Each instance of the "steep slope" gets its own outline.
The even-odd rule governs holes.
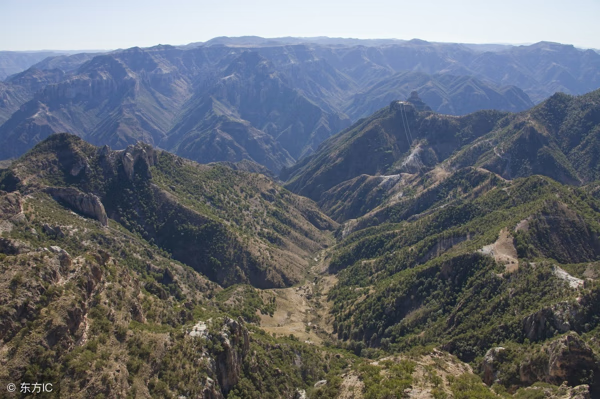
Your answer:
[[[438,113],[457,115],[463,115],[483,109],[491,109],[516,112],[526,110],[534,105],[526,94],[516,86],[497,87],[474,78],[464,76],[440,75],[429,75],[418,72],[401,72],[381,81],[365,92],[355,95],[345,110],[348,115],[352,115],[355,119],[369,116],[374,112],[382,107],[399,98],[407,98],[412,91],[417,91],[425,103]]]
[[[355,221],[348,222],[340,233],[343,238],[332,253],[328,270],[337,273],[338,284],[329,292],[336,333],[352,347],[383,347],[395,351],[422,345],[435,345],[450,351],[462,360],[481,365],[487,352],[495,347],[507,347],[510,354],[493,366],[489,384],[500,383],[510,390],[539,381],[560,385],[565,379],[569,384],[598,383],[588,372],[596,369],[597,349],[595,342],[598,331],[596,312],[599,290],[583,283],[583,273],[589,276],[598,268],[600,256],[599,202],[580,189],[561,185],[548,178],[535,176],[507,183],[490,172],[466,169],[458,171],[436,185],[402,198],[394,205],[370,213]],[[571,340],[581,348],[570,353],[557,351],[566,340]],[[548,357],[562,357],[563,366],[547,365]],[[523,344],[526,338],[536,345]],[[572,331],[565,338],[559,335]]]
[[[202,50],[185,52],[170,46],[158,46],[147,49],[134,48],[94,57],[77,68],[75,72],[68,74],[59,82],[47,85],[0,127],[0,136],[4,141],[17,143],[0,154],[5,158],[18,156],[52,133],[68,131],[79,135],[94,143],[110,145],[120,149],[141,140],[151,143],[159,142],[170,128],[175,117],[185,101],[190,98],[194,83],[201,84],[202,80],[194,78],[207,69],[206,55]]]
[[[536,174],[542,174],[567,184],[575,184],[588,183],[599,179],[598,163],[599,149],[598,133],[600,128],[600,90],[581,96],[570,96],[560,93],[556,94],[536,107],[526,112],[512,116],[496,129],[456,155],[448,164],[452,166],[474,164],[495,172],[509,179]]]
[[[30,100],[34,97],[35,92],[50,84],[59,82],[63,78],[64,74],[61,70],[56,69],[52,70],[41,70],[33,68],[29,68],[28,70],[11,76],[6,82],[0,82],[0,125],[10,118],[12,114],[19,110],[20,106]]]
[[[477,76],[483,76],[501,85],[514,85],[523,89],[531,98],[536,103],[557,92],[564,92],[569,94],[578,95],[597,89],[600,84],[598,73],[600,62],[599,54],[591,50],[582,50],[570,45],[548,42],[540,42],[532,45],[513,47],[506,51],[495,53],[486,52],[470,62],[469,67]]]
[[[187,161],[165,152],[157,152],[147,145],[130,146],[125,151],[113,152],[108,147],[96,148],[71,135],[60,134],[52,136],[21,159],[12,164],[3,181],[7,188],[26,190],[28,186],[39,187],[57,199],[85,215],[91,215],[105,224],[112,219],[171,254],[173,258],[187,264],[220,284],[249,283],[259,287],[280,287],[293,284],[301,278],[311,254],[330,242],[325,231],[336,226],[309,201],[298,197],[276,186],[274,182],[264,176],[237,171],[221,165],[203,166]]]
[[[26,102],[29,98],[27,90],[25,88],[4,83],[5,82],[0,82],[0,125],[10,118],[13,113],[17,111],[22,104]]]
[[[159,46],[147,49],[134,48],[93,57],[73,70],[71,65],[83,61],[79,55],[57,60],[48,60],[42,67],[55,67],[66,76],[34,88],[33,80],[19,77],[8,83],[13,85],[28,84],[31,91],[40,90],[0,128],[1,140],[18,143],[0,154],[4,158],[16,157],[53,132],[67,131],[78,134],[95,144],[107,144],[119,149],[140,140],[177,150],[181,147],[185,156],[202,162],[252,160],[266,165],[274,171],[290,165],[294,159],[314,151],[320,142],[349,124],[347,117],[328,105],[329,113],[303,95],[301,90],[305,88],[312,98],[320,98],[325,87],[338,97],[343,95],[334,82],[318,84],[324,64],[297,74],[294,69],[279,73],[270,62],[252,52],[241,49],[231,52],[226,48],[200,48],[186,51],[168,46]],[[6,87],[6,116],[21,105],[24,96],[14,94]],[[287,72],[296,78],[299,90],[290,86]],[[252,142],[256,150],[245,151]],[[227,113],[228,121],[218,117]]]
[[[468,365],[437,349],[414,354],[386,356],[378,362],[357,356],[341,348],[320,347],[299,341],[297,335],[278,336],[265,332],[257,323],[279,311],[271,294],[238,284],[225,290],[189,266],[176,260],[182,253],[165,241],[164,228],[176,228],[171,239],[197,260],[192,266],[223,258],[223,252],[235,250],[240,273],[250,245],[261,247],[263,262],[277,253],[276,248],[314,246],[310,251],[318,251],[328,239],[306,221],[321,227],[334,227],[308,200],[288,194],[263,176],[236,171],[222,165],[199,165],[143,145],[128,147],[124,152],[94,147],[71,135],[61,134],[51,136],[0,174],[0,221],[0,311],[2,315],[0,334],[4,350],[0,356],[0,383],[31,384],[42,380],[54,395],[78,398],[96,397],[117,398],[130,395],[135,397],[272,398],[403,395],[409,389],[422,394],[490,393]],[[228,234],[250,232],[235,249]],[[254,237],[262,235],[274,242],[268,249]],[[218,240],[218,251],[208,249],[213,233]],[[282,225],[269,218],[268,213],[277,213],[276,218],[286,218]],[[203,239],[189,240],[190,230]],[[157,212],[151,199],[162,201]],[[276,260],[284,264],[294,261],[288,257]],[[239,168],[250,168],[247,161]]]
[[[329,376],[325,370],[339,378],[340,370],[351,362],[326,350],[316,348],[289,337],[276,339],[235,314],[253,315],[272,311],[252,287],[247,288],[254,296],[229,313],[230,308],[219,301],[222,288],[113,220],[106,227],[92,218],[82,217],[56,201],[33,183],[20,187],[25,191],[0,192],[0,224],[2,231],[0,242],[0,336],[4,350],[0,356],[0,382],[5,386],[14,383],[34,388],[34,383],[42,381],[50,392],[39,395],[51,397],[87,398],[92,397],[120,398],[130,396],[147,398],[189,396],[217,399],[228,397],[290,397]],[[20,167],[35,166],[30,159],[24,158]],[[49,168],[45,177],[49,178],[58,170]],[[40,162],[42,154],[38,150],[36,159]]]
[[[141,397],[195,396],[208,398],[317,397],[499,397],[589,398],[588,383],[597,388],[599,341],[597,310],[600,296],[594,280],[600,275],[600,203],[593,197],[594,185],[583,188],[564,186],[548,178],[535,176],[508,181],[484,169],[471,167],[443,172],[437,167],[421,173],[407,173],[385,180],[404,193],[378,207],[375,200],[365,202],[376,209],[338,229],[339,243],[323,251],[332,242],[326,231],[337,227],[307,199],[290,194],[265,177],[217,164],[202,166],[140,143],[121,151],[94,147],[69,134],[51,136],[0,174],[0,268],[1,337],[6,349],[0,357],[2,383],[50,381],[58,394],[71,397],[135,395]],[[216,284],[251,283],[259,287],[279,287],[299,268],[306,272],[309,256],[314,270],[323,267],[335,275],[317,275],[291,288],[260,291],[248,285],[234,285],[224,290]],[[278,308],[283,305],[316,309],[304,318],[334,317],[334,338],[297,316],[296,309]],[[305,336],[318,335],[324,347],[280,335],[288,318],[305,328]],[[371,190],[373,175],[357,183]],[[268,334],[256,325],[264,320]]]
[[[255,52],[245,52],[230,64],[214,85],[195,94],[180,121],[168,134],[162,146],[186,157],[203,162],[220,160],[235,161],[250,159],[262,164],[277,172],[284,166],[290,166],[294,159],[313,152],[322,141],[349,124],[346,117],[335,114],[328,114],[297,91],[288,86],[270,62]],[[221,143],[217,151],[217,143]]]
[[[324,192],[343,182],[362,175],[393,175],[404,172],[413,173],[432,168],[449,157],[453,152],[470,143],[475,139],[491,131],[498,121],[507,115],[497,111],[482,111],[462,117],[456,117],[436,114],[429,111],[418,111],[411,102],[394,101],[389,106],[362,120],[325,142],[316,154],[301,161],[292,168],[284,171],[281,178],[288,179],[287,187],[296,192],[318,201]]]
[[[288,179],[287,188],[318,201],[325,200],[330,203],[335,200],[330,192],[324,199],[323,194],[334,187],[363,175],[393,177],[399,173],[420,174],[433,169],[442,163],[440,171],[450,171],[469,166],[481,167],[496,173],[506,179],[542,174],[567,184],[579,184],[599,179],[596,161],[599,125],[600,90],[576,97],[558,93],[533,109],[517,114],[482,111],[462,117],[454,117],[418,111],[407,102],[395,102],[325,142],[316,154],[303,160],[290,169],[283,171],[282,178]]]
[[[209,97],[200,99],[200,103],[195,105],[183,115],[182,122],[177,124],[162,145],[181,156],[201,162],[235,162],[246,160],[257,162],[273,171],[280,171],[283,167],[292,165],[294,161],[293,157],[272,137],[264,132],[252,126],[250,122],[241,119],[237,113],[213,98]]]

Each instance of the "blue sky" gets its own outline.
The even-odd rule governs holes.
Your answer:
[[[256,35],[266,37],[293,36],[328,36],[332,37],[421,39],[431,41],[481,43],[531,43],[544,40],[572,44],[580,47],[600,49],[600,0],[544,1],[530,0],[477,1],[473,0],[437,1],[348,0],[344,1],[317,0],[281,1],[267,0],[170,0],[166,1],[150,0],[0,0],[0,50],[83,49],[111,49],[162,44],[185,44],[222,36]]]

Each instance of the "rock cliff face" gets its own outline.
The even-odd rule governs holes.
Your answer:
[[[545,380],[550,383],[559,384],[563,381],[567,381],[568,385],[576,385],[581,383],[590,382],[598,368],[597,364],[597,360],[591,348],[575,333],[571,333],[551,343],[547,349],[548,359],[548,372]]]
[[[598,360],[593,351],[576,332],[570,332],[565,335],[547,343],[524,356],[515,352],[515,348],[494,347],[489,350],[484,357],[481,366],[483,381],[488,385],[499,383],[516,389],[520,386],[529,386],[539,381],[555,385],[567,384],[572,387],[580,385],[588,385],[597,384],[596,376],[598,369]],[[510,365],[519,358],[525,359],[515,366]]]
[[[27,220],[22,212],[22,199],[20,193],[5,193],[0,190],[0,234],[5,231],[10,232],[13,228],[15,224],[19,224]]]
[[[497,364],[500,360],[504,352],[505,352],[505,348],[501,347],[497,347],[489,349],[484,358],[482,364],[483,380],[487,385],[491,385],[498,381],[498,375]]]
[[[65,203],[76,211],[99,221],[104,226],[108,226],[108,218],[103,205],[98,196],[91,194],[83,193],[74,188],[48,187],[45,191],[57,200]]]
[[[242,363],[249,350],[249,334],[241,317],[236,321],[226,317],[224,325],[218,337],[224,350],[217,356],[216,363],[216,369],[219,382],[222,392],[226,395],[238,382],[240,378]]]
[[[203,382],[203,395],[204,399],[223,399],[239,381],[242,374],[242,366],[249,352],[250,344],[249,333],[242,318],[235,320],[225,316],[221,330],[216,333],[210,333],[206,326],[215,322],[212,319],[198,324],[188,334],[191,339],[195,339],[198,337],[209,340],[220,345],[220,349],[214,353],[204,350],[202,356],[205,362],[208,366],[208,375]]]
[[[151,177],[149,168],[155,164],[157,159],[157,155],[152,146],[139,141],[137,144],[128,146],[126,150],[120,152],[122,163],[125,173],[129,180],[133,179],[135,165],[139,161],[143,162],[146,166],[147,179]]]
[[[578,322],[579,317],[579,307],[578,303],[562,302],[542,309],[535,313],[527,317],[523,321],[523,331],[525,335],[530,341],[534,342],[546,339],[552,337],[556,333],[562,334],[572,330]]]

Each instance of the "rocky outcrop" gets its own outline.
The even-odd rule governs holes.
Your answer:
[[[62,230],[61,226],[50,226],[49,224],[45,223],[42,226],[42,232],[47,235],[49,236],[61,238],[65,237],[65,233]]]
[[[234,320],[225,316],[221,330],[216,333],[211,333],[208,327],[214,323],[212,319],[205,321],[199,321],[188,334],[190,338],[195,339],[200,338],[220,344],[220,350],[216,351],[210,351],[205,348],[202,354],[205,363],[208,367],[208,375],[203,383],[203,399],[220,399],[226,396],[229,392],[239,381],[242,371],[242,366],[245,359],[249,352],[249,333],[242,319]]]
[[[519,371],[521,383],[529,385],[539,381],[557,385],[566,382],[571,386],[593,383],[593,376],[597,373],[598,369],[595,356],[591,348],[581,339],[577,333],[572,332],[553,341],[546,346],[538,353],[530,357],[520,365]]]
[[[491,385],[499,381],[499,373],[497,369],[497,364],[502,360],[502,356],[506,349],[502,347],[495,347],[488,350],[483,360],[482,364],[483,380],[487,385]]]
[[[432,109],[424,102],[423,102],[419,96],[417,91],[412,91],[409,98],[408,97],[407,102],[411,103],[418,111],[432,111]]]
[[[22,202],[20,194],[18,192],[10,193],[5,193],[0,190],[0,234],[11,231],[15,225],[27,224],[28,222],[27,218],[22,211]]]
[[[576,385],[583,382],[592,382],[584,380],[591,377],[597,368],[595,356],[591,348],[581,339],[577,333],[571,333],[551,343],[547,350],[549,357],[547,382],[554,383],[559,383],[566,380],[569,385]]]
[[[10,255],[14,255],[26,253],[32,251],[28,244],[20,240],[4,238],[0,238],[0,253]]]
[[[249,334],[241,318],[236,321],[226,317],[223,327],[218,337],[224,350],[218,354],[216,361],[217,375],[222,392],[226,395],[239,381],[243,359],[245,358],[249,350]]]
[[[154,165],[157,161],[157,155],[153,147],[142,142],[138,142],[137,144],[128,146],[125,150],[121,152],[121,157],[122,163],[125,173],[129,180],[133,179],[136,164],[140,161],[144,163],[144,172],[149,179],[151,176],[150,171],[150,167]]]
[[[531,341],[538,341],[553,337],[556,334],[562,334],[574,329],[578,323],[580,306],[575,302],[561,302],[542,309],[537,312],[530,315],[523,319],[522,325],[525,336]]]
[[[216,385],[215,381],[212,378],[206,377],[206,381],[205,379],[203,386],[204,384],[203,392],[202,390],[203,399],[223,399],[224,397],[223,395]]]
[[[20,193],[16,192],[10,193],[4,193],[0,192],[0,219],[9,219],[21,213],[22,211],[22,202]]]
[[[542,386],[536,386],[524,388],[519,392],[525,397],[542,397],[550,399],[592,399],[588,385],[581,385],[574,387],[570,387],[564,382],[558,390],[554,387]]]
[[[54,199],[64,203],[78,212],[86,216],[91,217],[99,221],[104,226],[108,226],[108,218],[103,205],[98,196],[91,194],[83,193],[74,188],[49,187],[44,190],[54,198]]]

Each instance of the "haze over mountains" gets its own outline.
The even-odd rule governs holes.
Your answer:
[[[599,87],[600,55],[591,50],[580,50],[571,46],[544,42],[529,46],[485,46],[386,40],[360,41],[349,39],[268,39],[245,37],[241,38],[217,38],[205,43],[179,47],[161,46],[120,50],[100,55],[87,53],[49,58],[1,82],[0,122],[1,158],[16,157],[53,132],[72,132],[97,145],[106,144],[118,149],[141,140],[200,162],[253,160],[276,172],[315,151],[322,141],[394,100],[408,97],[411,91],[418,90],[423,100],[436,112],[461,115],[481,109],[522,111],[557,91],[580,95]]]

